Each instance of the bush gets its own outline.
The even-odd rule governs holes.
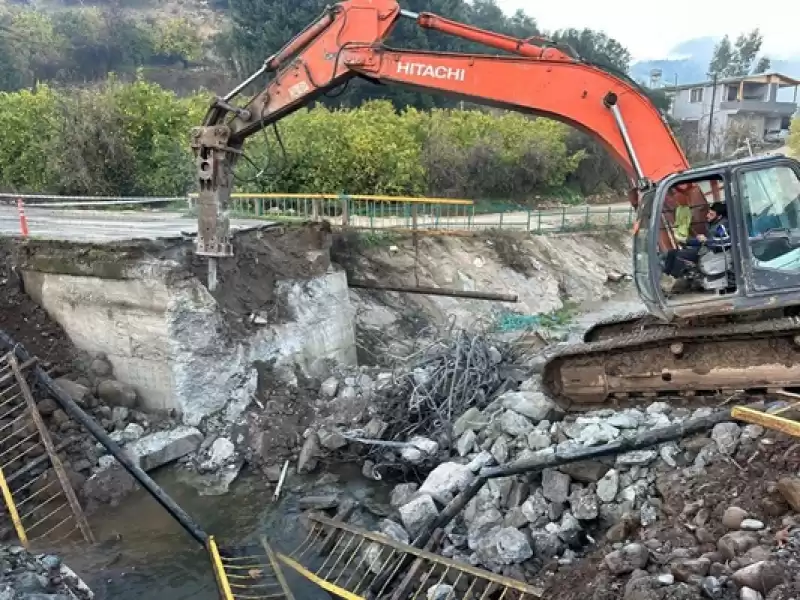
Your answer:
[[[89,90],[59,91],[42,85],[35,90],[0,94],[0,125],[7,130],[6,143],[0,149],[0,187],[9,191],[104,195],[181,195],[189,190],[194,179],[193,163],[188,143],[188,135],[192,126],[199,122],[205,102],[199,98],[178,99],[174,94],[141,80],[125,84],[112,80],[102,86]]]
[[[429,114],[422,132],[422,141],[428,193],[432,195],[451,195],[475,198],[527,199],[534,191],[564,185],[568,175],[577,168],[584,156],[583,151],[570,152],[567,147],[568,128],[559,123],[544,119],[534,119],[515,113],[494,113],[479,111],[436,110]]]
[[[239,160],[235,184],[237,191],[264,192],[455,196],[477,199],[530,200],[534,196],[580,179],[585,186],[607,184],[601,174],[583,175],[588,155],[594,160],[604,158],[589,146],[580,147],[573,133],[561,123],[512,113],[469,110],[396,111],[389,101],[373,101],[351,110],[318,107],[301,110],[280,122],[280,140],[271,127],[250,139],[244,149],[247,158]],[[42,85],[34,90],[0,94],[0,124],[8,138],[0,150],[0,185],[7,190],[97,195],[179,196],[194,189],[194,162],[187,138],[192,127],[198,125],[208,104],[206,94],[183,98],[141,78],[126,84],[114,79],[87,90],[61,90]]]

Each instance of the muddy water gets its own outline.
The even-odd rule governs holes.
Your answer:
[[[60,549],[67,564],[82,576],[95,593],[98,600],[183,600],[219,600],[206,552],[142,489],[126,499],[122,506],[106,509],[91,516],[90,523],[100,544],[91,550],[68,548]],[[258,477],[243,476],[233,485],[229,494],[222,496],[199,496],[196,490],[179,480],[174,471],[168,470],[153,477],[200,525],[206,532],[215,536],[221,544],[255,543],[265,533],[273,546],[288,552],[303,540],[306,532],[299,523],[297,501],[311,486],[311,481],[295,478],[287,485],[287,492],[278,503],[272,503],[272,493]],[[385,486],[371,485],[356,470],[340,469],[339,487],[346,487],[347,493],[362,500],[370,498],[380,502],[385,501]],[[312,600],[329,598],[315,589],[303,587],[301,597]]]

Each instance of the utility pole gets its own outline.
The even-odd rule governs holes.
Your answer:
[[[712,83],[712,94],[708,130],[707,136],[706,159],[710,158],[711,148],[711,140],[713,132],[714,115],[716,95],[717,81],[718,75],[714,72]]]

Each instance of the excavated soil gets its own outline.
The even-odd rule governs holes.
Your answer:
[[[253,316],[264,315],[271,323],[280,322],[291,317],[291,312],[284,299],[277,297],[275,287],[277,281],[285,281],[311,279],[325,274],[330,267],[330,226],[326,223],[288,228],[282,227],[269,227],[237,234],[233,239],[234,259],[219,259],[218,264],[218,286],[212,293],[233,333],[246,334],[252,329]],[[191,273],[207,285],[208,259],[192,254],[188,260]]]
[[[18,343],[22,343],[30,353],[38,357],[46,368],[54,366],[62,370],[69,370],[77,352],[60,326],[24,292],[21,279],[16,275],[13,265],[13,253],[9,242],[1,241],[0,246],[0,330],[4,331]]]
[[[661,468],[656,484],[663,501],[662,516],[652,527],[633,529],[628,538],[631,542],[659,541],[662,547],[654,553],[651,567],[659,571],[658,557],[666,558],[671,551],[682,548],[696,549],[698,555],[716,550],[716,541],[728,532],[721,522],[724,511],[732,505],[739,507],[768,526],[761,543],[773,549],[779,544],[776,533],[785,529],[784,521],[792,512],[776,489],[778,479],[800,473],[800,442],[786,435],[769,433],[770,445],[756,441],[741,445],[736,455],[726,461],[716,462],[697,473]],[[538,582],[543,585],[547,600],[616,600],[625,597],[625,588],[630,576],[614,576],[604,569],[603,558],[614,550],[614,543],[602,538],[588,555],[568,565],[549,564],[549,573]],[[672,595],[664,588],[663,595],[645,596],[653,600],[701,600],[705,597],[697,587],[691,595]],[[800,597],[800,581],[787,584],[789,595],[783,595],[788,590],[780,590],[768,596],[768,600],[783,600]],[[727,588],[719,600],[736,600],[740,596]],[[787,577],[792,578],[797,575],[788,568]],[[700,542],[701,538],[715,542]]]

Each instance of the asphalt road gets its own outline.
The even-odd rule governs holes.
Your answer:
[[[48,209],[25,206],[30,236],[36,238],[97,243],[138,239],[154,239],[174,237],[187,233],[193,234],[197,232],[197,220],[172,212],[116,211],[112,212],[83,210]],[[20,224],[16,206],[0,205],[0,235],[20,235]],[[260,220],[234,219],[231,223],[232,229],[241,229],[267,225],[271,222]]]
[[[196,219],[168,211],[105,211],[37,208],[28,204],[25,208],[30,236],[36,238],[98,243],[136,239],[157,239],[197,233]],[[435,218],[421,214],[418,224],[421,229],[483,229],[499,227],[512,230],[558,231],[566,227],[577,227],[590,224],[601,226],[629,222],[629,206],[625,204],[570,207],[563,214],[561,210],[534,212],[532,217],[526,212],[477,215],[469,220],[464,216]],[[352,216],[349,224],[355,227],[378,228],[408,227],[408,220],[404,218],[375,218]],[[20,225],[16,206],[0,204],[0,235],[20,235]],[[270,221],[251,219],[233,219],[230,224],[233,230],[269,225]],[[335,224],[340,219],[330,219]]]

